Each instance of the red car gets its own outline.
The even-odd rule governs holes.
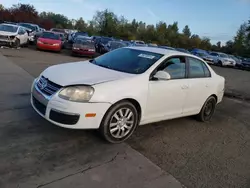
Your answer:
[[[52,32],[45,31],[47,32],[43,32],[41,36],[38,38],[37,43],[37,49],[44,50],[55,51],[60,52],[62,48],[62,41],[60,37],[60,34]]]
[[[76,55],[87,56],[94,57],[96,52],[95,49],[94,41],[87,39],[81,38],[77,38],[79,39],[76,39],[72,47],[72,55]]]

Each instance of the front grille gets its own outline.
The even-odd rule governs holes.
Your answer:
[[[73,125],[77,123],[79,119],[79,115],[64,114],[66,113],[56,111],[52,109],[50,112],[50,114],[49,118],[54,121],[62,124]]]
[[[41,92],[48,96],[50,96],[54,94],[61,88],[63,87],[59,85],[53,82],[52,82],[43,76],[41,76],[41,77],[37,83],[37,87],[41,90]]]
[[[46,106],[40,102],[34,97],[32,97],[33,103],[33,104],[38,111],[42,114],[45,115],[46,111]]]
[[[0,35],[0,39],[8,39],[8,36]]]

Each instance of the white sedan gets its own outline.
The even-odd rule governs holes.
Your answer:
[[[214,113],[216,105],[222,101],[224,91],[225,79],[215,73],[205,61],[193,55],[166,49],[151,47],[128,47],[118,49],[88,61],[69,63],[52,66],[46,69],[39,77],[34,80],[31,90],[31,103],[36,112],[52,123],[62,127],[73,129],[99,129],[106,140],[112,143],[119,143],[129,138],[135,130],[137,126],[154,122],[193,115],[197,115],[198,119],[202,121],[209,121]]]
[[[23,45],[27,45],[29,41],[29,37],[27,32],[25,28],[21,26],[10,24],[0,24],[0,45],[8,45],[12,47],[18,47]]]

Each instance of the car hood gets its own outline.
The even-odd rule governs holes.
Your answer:
[[[68,63],[57,65],[55,65],[48,68],[40,75],[42,75],[47,78],[51,81],[62,86],[75,85],[84,84],[89,85],[93,85],[106,82],[117,80],[121,79],[135,76],[136,75],[116,71],[98,66],[98,65],[93,64],[88,61],[84,61],[80,62]]]
[[[12,32],[0,31],[0,35],[7,36],[13,36],[17,35],[17,32]]]
[[[73,44],[73,47],[83,49],[94,49],[95,48],[94,45],[89,45],[77,44]]]

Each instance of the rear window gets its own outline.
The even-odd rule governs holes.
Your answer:
[[[59,34],[57,34],[50,32],[43,32],[41,36],[41,38],[45,38],[49,39],[60,40],[60,38]]]

